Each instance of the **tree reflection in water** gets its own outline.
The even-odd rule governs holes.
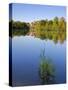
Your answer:
[[[55,68],[53,62],[52,64],[52,60],[46,58],[45,55],[45,49],[44,49],[41,55],[41,59],[39,69],[39,74],[42,84],[51,84],[55,83]]]

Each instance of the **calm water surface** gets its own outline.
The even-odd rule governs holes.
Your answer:
[[[45,47],[45,55],[46,57],[51,59],[55,67],[55,80],[54,84],[63,83],[67,82],[66,81],[66,41],[65,41],[61,44],[58,40],[58,43],[56,43],[52,40],[41,40],[41,39],[30,36],[14,36],[12,39],[12,74],[13,84],[14,86],[19,85],[34,85],[38,84],[36,85],[42,84],[41,81],[41,79],[40,79],[38,71],[39,71],[40,57],[41,52]]]

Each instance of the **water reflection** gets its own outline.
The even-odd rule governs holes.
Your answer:
[[[64,31],[58,31],[60,32],[54,31],[46,31],[44,35],[44,33],[41,35],[42,34],[38,35],[40,36],[36,35],[33,37],[39,38],[43,40],[48,40],[46,39],[53,40],[55,44],[59,42],[62,44],[66,39],[66,32]],[[31,36],[27,34],[28,35],[23,35],[22,33],[18,33],[21,31],[19,29],[17,33],[17,30],[15,34],[14,32],[12,35],[12,37],[17,36]]]
[[[39,72],[39,76],[41,80],[41,83],[44,84],[51,84],[55,83],[55,68],[53,63],[52,60],[51,60],[47,58],[46,59],[45,52],[45,48],[42,52],[40,59]]]
[[[36,38],[32,36],[14,36],[16,37],[12,38],[12,62],[13,68],[12,66],[13,76],[13,84],[16,85],[31,85],[52,84],[52,83],[56,84],[61,83],[65,83],[66,81],[66,72],[65,74],[66,70],[66,40],[62,45],[59,41],[56,45],[53,41],[54,40],[41,40],[40,38]],[[39,56],[40,54],[40,58]]]

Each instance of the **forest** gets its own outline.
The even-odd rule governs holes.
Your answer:
[[[28,23],[29,22],[24,22],[11,20],[9,23],[9,29],[10,31],[12,26],[12,36],[19,35],[29,35],[41,38],[41,39],[45,39],[49,38],[50,39],[54,39],[56,43],[58,38],[59,40],[62,39],[62,41],[61,42],[66,39],[66,21],[64,17],[58,18],[59,17],[55,17],[51,20],[46,19],[44,20],[39,20]]]

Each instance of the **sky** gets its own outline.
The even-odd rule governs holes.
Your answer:
[[[12,5],[12,19],[16,21],[19,21],[30,22],[43,19],[47,19],[50,20],[57,16],[57,17],[61,18],[59,17],[62,17],[66,18],[66,7],[64,6],[56,6],[44,5],[40,5],[36,4],[38,5],[34,4],[25,4],[19,3],[15,3],[13,4]],[[9,12],[11,15],[11,7],[9,7]]]

